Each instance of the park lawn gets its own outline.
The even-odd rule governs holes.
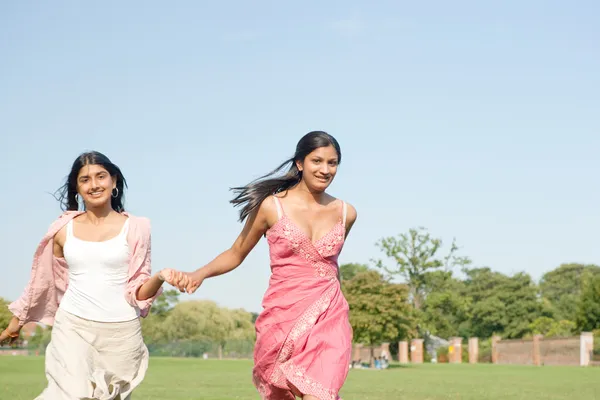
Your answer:
[[[539,400],[600,400],[600,368],[558,367],[532,367],[520,366],[424,364],[420,366],[395,366],[388,370],[351,370],[341,395],[346,400],[440,400],[444,399],[477,400]],[[233,399],[258,399],[259,397],[251,383],[252,362],[245,360],[213,360],[160,358],[152,357],[145,381],[133,395],[136,400]],[[30,400],[40,393],[46,383],[42,357],[0,356],[0,399]]]

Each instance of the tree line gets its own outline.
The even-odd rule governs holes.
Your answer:
[[[218,358],[225,357],[239,358],[251,356],[255,338],[254,324],[257,314],[251,313],[241,309],[231,309],[220,307],[213,301],[201,300],[179,301],[179,290],[165,290],[156,300],[150,310],[150,314],[141,320],[144,340],[152,355],[191,357],[201,357],[205,355]],[[32,350],[43,353],[50,340],[51,332],[51,327],[44,329],[37,325],[34,336],[28,337],[26,343],[23,333],[19,340],[14,343],[14,347],[27,347]],[[11,319],[12,315],[7,307],[10,302],[0,297],[0,326],[6,326]]]
[[[254,322],[257,315],[241,309],[231,309],[218,306],[215,302],[207,300],[192,300],[179,302],[179,292],[175,290],[167,290],[157,298],[150,311],[150,315],[142,320],[142,330],[145,341],[151,353],[155,355],[182,356],[193,356],[198,357],[206,354],[217,358],[227,357],[236,358],[251,356],[255,338]]]
[[[495,271],[488,267],[473,267],[470,258],[458,254],[459,249],[455,241],[444,252],[441,239],[432,237],[425,228],[417,228],[393,237],[383,238],[376,243],[386,259],[375,259],[372,266],[361,264],[346,264],[341,266],[342,287],[350,306],[350,319],[355,332],[355,340],[367,344],[376,344],[432,335],[447,339],[454,336],[466,338],[470,337],[489,338],[494,334],[506,338],[525,338],[535,334],[559,337],[572,336],[584,331],[600,330],[600,266],[574,263],[563,264],[544,274],[539,282],[535,282],[529,274],[522,272],[509,275]]]
[[[377,245],[384,257],[372,260],[372,265],[351,263],[340,266],[341,286],[350,307],[350,320],[354,333],[354,341],[363,344],[377,344],[433,335],[446,339],[453,336],[488,338],[495,334],[505,338],[522,338],[537,334],[548,336],[571,336],[583,331],[596,331],[600,335],[600,266],[573,263],[563,264],[545,274],[537,283],[525,271],[509,275],[495,271],[488,267],[473,267],[470,258],[459,254],[459,248],[454,240],[446,251],[441,240],[432,236],[423,228],[417,228],[393,237],[382,238]],[[244,357],[251,355],[255,337],[254,324],[257,314],[240,309],[225,309],[210,301],[179,301],[179,291],[167,289],[155,302],[148,317],[142,320],[143,335],[152,354],[179,356]],[[49,330],[40,330],[30,341],[30,346],[43,349],[49,340]],[[0,326],[6,326],[11,316],[7,308],[8,302],[0,297]]]

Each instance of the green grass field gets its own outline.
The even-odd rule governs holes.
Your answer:
[[[385,371],[369,370],[351,370],[342,394],[344,400],[393,400],[397,399],[418,400],[458,399],[463,400],[533,400],[545,399],[558,400],[600,400],[600,368],[499,366],[491,365],[426,365],[403,367],[397,366]],[[227,399],[259,399],[251,381],[252,362],[248,361],[229,361],[186,359],[151,358],[150,368],[143,385],[134,393],[134,399],[140,400]],[[0,399],[30,400],[40,393],[45,385],[43,357],[22,357],[0,356]]]

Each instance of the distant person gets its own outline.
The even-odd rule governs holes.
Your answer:
[[[389,360],[386,353],[382,358],[381,361],[381,368],[383,369],[387,369],[389,366]]]
[[[336,175],[341,159],[340,146],[334,137],[320,130],[306,134],[297,144],[295,155],[269,174],[243,187],[235,188],[237,195],[231,202],[241,206],[240,221],[246,220],[245,227],[231,247],[205,266],[192,273],[187,291],[193,293],[201,284],[204,279],[230,272],[241,264],[264,234],[269,245],[272,274],[263,301],[264,310],[255,322],[257,337],[254,355],[253,381],[262,398],[270,400],[293,400],[295,395],[306,399],[337,399],[346,378],[351,357],[352,330],[348,318],[348,304],[342,293],[339,279],[338,258],[346,238],[357,217],[355,208],[325,192]],[[274,175],[289,164],[289,168],[284,176]]]
[[[148,364],[148,351],[142,338],[140,318],[146,316],[153,301],[161,293],[164,280],[177,287],[185,285],[187,277],[183,273],[167,269],[151,276],[151,246],[150,223],[148,219],[131,215],[124,211],[123,199],[126,182],[121,170],[100,152],[89,152],[79,156],[74,162],[66,183],[61,189],[60,198],[66,211],[50,227],[34,254],[30,281],[20,298],[8,306],[13,316],[8,326],[0,335],[0,342],[16,340],[24,323],[34,321],[53,325],[50,342],[46,349],[45,366],[48,385],[36,400],[103,399],[129,399],[133,390],[143,381]],[[78,211],[81,205],[84,211]]]

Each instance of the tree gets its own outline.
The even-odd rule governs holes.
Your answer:
[[[50,326],[43,328],[39,325],[37,325],[35,330],[35,334],[29,339],[28,344],[29,348],[38,350],[43,351],[47,346],[50,342],[51,338],[52,327]]]
[[[449,271],[456,266],[464,267],[472,262],[466,257],[460,257],[456,255],[458,248],[454,240],[449,251],[444,257],[438,254],[442,246],[442,239],[434,238],[423,228],[417,229],[411,229],[406,233],[401,234],[397,237],[389,237],[381,239],[377,244],[386,256],[394,260],[395,264],[394,268],[389,268],[380,260],[376,261],[376,265],[391,275],[402,277],[409,287],[409,298],[416,310],[421,310],[423,306],[427,292],[427,275],[431,272],[443,270]]]
[[[468,296],[465,296],[465,284],[461,281],[452,277],[452,273],[444,271],[435,271],[428,274],[426,283],[428,293],[424,303],[420,316],[421,326],[423,330],[440,337],[447,338],[454,336],[462,336],[466,333],[463,328],[465,323],[469,317],[470,300]]]
[[[219,354],[222,354],[223,348],[235,327],[235,323],[234,319],[228,310],[218,307],[216,303],[212,301],[188,301],[177,304],[170,312],[162,325],[163,329],[163,337],[170,341],[186,340],[203,341],[207,341],[218,344],[219,348]]]
[[[578,307],[576,319],[576,323],[579,330],[590,332],[600,328],[600,276],[589,273],[585,275],[583,282],[583,287],[580,299],[578,303]]]
[[[142,334],[146,343],[151,344],[156,344],[163,343],[167,340],[164,327],[164,324],[166,317],[157,316],[151,312],[146,318],[142,318],[141,321]]]
[[[165,330],[163,324],[169,313],[178,302],[179,298],[180,292],[174,289],[164,291],[159,297],[158,295],[150,310],[150,314],[145,318],[142,319],[142,333],[144,338],[147,343],[160,343],[165,341]]]
[[[233,310],[228,310],[231,317],[234,325],[232,330],[228,335],[228,339],[241,340],[255,340],[254,315],[242,309],[235,309]]]
[[[390,341],[397,341],[412,335],[414,323],[411,307],[408,303],[408,289],[406,285],[389,283],[378,271],[367,271],[359,273],[352,279],[343,283],[343,287],[350,309],[350,323],[353,329],[355,342],[371,345],[376,345]],[[374,356],[372,352],[371,357],[373,363]]]
[[[13,315],[12,314],[8,308],[8,305],[11,303],[5,299],[1,297],[0,298],[0,331],[6,328],[11,320]]]
[[[359,273],[368,271],[369,267],[365,264],[351,263],[341,264],[340,268],[340,275],[342,282],[351,280],[355,276]]]
[[[233,328],[228,334],[224,348],[228,356],[235,356],[241,354],[250,354],[254,346],[256,336],[253,318],[253,314],[242,309],[232,309],[234,310],[224,309],[230,314],[234,324]]]
[[[531,323],[530,328],[531,333],[536,334],[540,334],[546,336],[548,332],[552,330],[557,322],[553,319],[549,317],[543,316],[536,319],[536,320]]]
[[[157,297],[152,306],[150,312],[154,315],[161,317],[166,317],[167,313],[171,309],[179,302],[179,298],[180,292],[174,289],[164,291],[161,295]]]
[[[572,336],[575,330],[576,326],[574,322],[566,320],[557,321],[551,318],[544,316],[538,318],[530,325],[530,329],[531,333],[536,334],[540,334],[544,336],[549,338],[556,337],[568,337]]]
[[[559,320],[572,320],[577,313],[578,305],[582,291],[583,277],[589,274],[589,276],[600,276],[600,267],[595,265],[588,265],[572,263],[568,264],[562,264],[555,269],[544,274],[540,282],[540,289],[543,298],[549,302],[549,311],[554,319]]]
[[[538,298],[538,289],[529,275],[524,273],[518,273],[510,277],[486,267],[465,270],[467,277],[465,284],[466,289],[465,296],[469,297],[471,305],[469,312],[470,334],[479,337],[489,337],[495,334],[501,334],[508,338],[519,338],[529,333],[532,322],[541,316],[542,305]]]

